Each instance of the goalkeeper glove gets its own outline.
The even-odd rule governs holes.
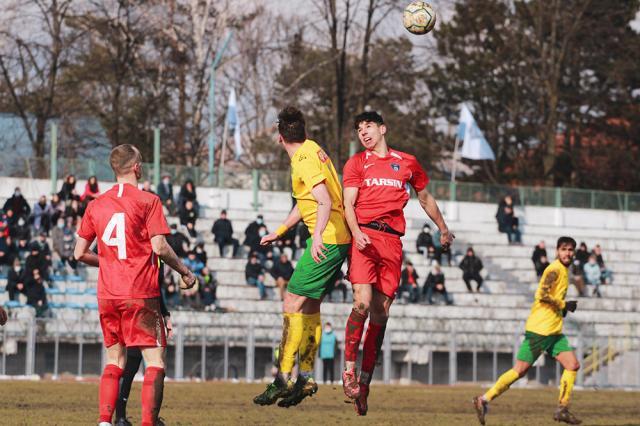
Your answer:
[[[577,308],[577,301],[568,301],[565,303],[565,307],[563,310],[563,317],[566,317],[568,311],[574,313]]]

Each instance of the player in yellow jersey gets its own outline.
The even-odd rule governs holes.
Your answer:
[[[278,375],[263,393],[254,398],[254,403],[261,405],[271,405],[281,398],[277,405],[287,407],[299,404],[305,397],[313,395],[318,389],[313,377],[314,365],[321,334],[320,304],[325,295],[331,291],[349,250],[351,238],[345,219],[341,185],[335,169],[330,159],[318,144],[306,137],[304,116],[294,107],[287,107],[278,114],[279,141],[291,159],[291,171],[293,195],[297,202],[285,221],[275,232],[262,238],[261,245],[269,244],[281,237],[302,219],[307,226],[312,237],[307,241],[307,248],[299,260],[288,285],[283,304],[283,332],[278,353]],[[292,370],[297,353],[299,357],[299,375],[294,385],[290,383]]]
[[[554,415],[554,420],[571,424],[582,423],[568,409],[571,394],[580,365],[566,337],[562,334],[563,318],[569,312],[574,312],[577,307],[577,301],[564,301],[569,286],[568,269],[573,260],[576,243],[572,237],[560,237],[557,242],[556,260],[547,267],[542,275],[525,329],[525,338],[519,349],[515,366],[503,374],[489,391],[483,395],[473,398],[473,404],[481,424],[484,425],[489,402],[507,390],[515,381],[524,376],[538,357],[545,351],[562,365],[564,369],[560,384],[560,391],[557,410]]]

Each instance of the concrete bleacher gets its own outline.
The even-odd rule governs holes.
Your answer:
[[[579,310],[566,319],[566,329],[571,336],[582,335],[585,347],[602,338],[634,339],[632,350],[639,351],[637,338],[640,334],[640,283],[637,278],[640,272],[640,213],[534,207],[517,207],[516,214],[522,220],[523,246],[509,245],[505,234],[498,233],[495,221],[495,205],[475,203],[458,203],[438,200],[450,227],[455,234],[453,266],[443,266],[447,288],[454,300],[454,306],[394,303],[388,328],[394,349],[402,349],[415,342],[446,350],[454,333],[461,348],[512,351],[516,335],[521,334],[538,283],[530,259],[535,243],[546,240],[548,254],[553,257],[555,241],[560,235],[572,235],[578,242],[585,241],[590,249],[596,244],[601,244],[606,265],[614,272],[613,286],[601,286],[602,298],[579,298]],[[258,290],[245,284],[244,273],[246,259],[221,257],[210,230],[221,209],[227,209],[236,237],[243,242],[245,227],[261,213],[269,230],[275,229],[286,216],[291,206],[291,198],[289,193],[262,192],[259,196],[261,206],[257,210],[252,207],[253,195],[250,191],[198,188],[200,215],[196,227],[204,241],[209,258],[208,265],[216,274],[219,284],[218,292],[219,304],[226,312],[175,312],[173,321],[194,333],[203,324],[211,325],[224,332],[243,336],[243,327],[256,326],[256,337],[270,343],[279,335],[281,306],[270,278],[269,300],[259,301]],[[96,321],[95,288],[98,270],[87,268],[85,278],[59,279],[54,290],[47,290],[55,317]],[[403,240],[406,255],[416,267],[421,285],[428,274],[430,262],[415,251],[415,240],[427,217],[414,199],[406,206],[407,232]],[[457,264],[470,244],[484,263],[486,280],[480,293],[468,293]],[[351,309],[350,303],[323,303],[323,315],[340,329]],[[22,190],[32,203],[42,193],[47,193],[48,182],[32,181]],[[15,186],[14,182],[2,186],[1,196]],[[576,290],[571,286],[567,297],[577,297]],[[7,300],[6,292],[0,292],[0,304]],[[12,308],[16,315],[26,308]],[[102,183],[103,191],[111,186]]]

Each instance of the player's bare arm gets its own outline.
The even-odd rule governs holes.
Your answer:
[[[355,211],[355,205],[358,195],[359,188],[355,187],[344,187],[343,193],[345,212],[345,218],[352,234],[353,241],[358,250],[364,250],[371,242],[368,236],[363,232],[360,229]]]
[[[167,265],[173,269],[181,275],[182,279],[188,288],[192,288],[195,284],[196,280],[195,276],[177,256],[173,250],[168,244],[164,235],[157,235],[151,238],[151,243],[153,252]]]
[[[448,248],[455,238],[455,235],[449,231],[444,219],[435,199],[426,188],[418,192],[418,199],[421,206],[430,218],[437,226],[441,233],[440,241],[443,248]]]
[[[89,241],[81,237],[78,237],[74,251],[74,258],[78,261],[82,262],[90,266],[98,267],[99,263],[98,256],[89,249],[93,241]]]
[[[261,245],[267,245],[275,241],[287,232],[287,230],[296,225],[302,218],[301,214],[296,203],[292,209],[287,217],[281,226],[274,232],[270,233],[262,238],[260,242]]]
[[[312,238],[311,255],[315,262],[318,263],[323,259],[327,257],[323,252],[327,250],[322,241],[322,236],[327,225],[330,217],[332,203],[330,195],[326,186],[323,181],[312,188],[311,193],[317,202],[317,211],[316,224]]]

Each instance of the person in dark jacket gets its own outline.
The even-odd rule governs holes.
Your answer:
[[[259,214],[256,219],[256,220],[250,223],[245,230],[245,239],[242,245],[248,246],[252,253],[259,245],[261,237],[259,235],[259,231],[260,227],[264,225],[263,215]]]
[[[197,200],[196,190],[194,184],[192,180],[188,179],[182,186],[179,193],[178,198],[178,210],[179,212],[185,208],[187,201],[191,201],[197,215],[199,207]]]
[[[200,282],[200,286],[201,302],[205,309],[205,310],[209,310],[215,307],[217,300],[217,289],[218,283],[214,275],[207,266],[201,270],[201,275],[199,278]]]
[[[475,255],[473,248],[469,247],[467,250],[466,254],[459,266],[463,273],[463,279],[469,292],[473,292],[471,285],[471,280],[476,281],[477,285],[476,291],[479,292],[481,285],[482,287],[483,279],[481,275],[480,276],[480,271],[484,268],[481,260],[477,257]]]
[[[410,261],[405,261],[405,267],[401,273],[401,283],[399,293],[399,297],[406,291],[409,295],[409,299],[410,303],[418,303],[419,294],[418,281],[419,277],[413,265]]]
[[[538,243],[534,249],[531,259],[534,265],[534,268],[538,277],[541,277],[544,270],[549,263],[547,260],[548,259],[544,239]],[[543,257],[546,262],[546,266],[541,260]]]
[[[181,225],[186,226],[190,223],[195,227],[195,224],[198,217],[198,213],[194,207],[194,203],[190,200],[187,200],[184,205],[179,214],[180,221]]]
[[[188,238],[177,230],[177,225],[173,223],[170,227],[170,234],[166,236],[166,240],[169,245],[174,251],[179,258],[186,258],[189,248],[190,244]]]
[[[294,268],[292,264],[289,260],[287,255],[283,253],[280,256],[279,260],[275,262],[271,270],[271,274],[275,280],[276,284],[279,289],[281,300],[284,300],[284,296],[287,288],[288,283],[292,276],[294,271]]]
[[[25,279],[33,276],[34,271],[38,270],[40,275],[46,280],[48,277],[48,267],[46,258],[44,253],[40,251],[39,246],[37,242],[31,242],[30,245],[30,254],[26,259],[24,267],[25,271]]]
[[[16,187],[12,196],[7,199],[3,207],[3,211],[12,210],[16,220],[21,217],[27,220],[31,212],[31,209],[25,198],[23,196],[19,187]]]
[[[31,239],[31,229],[27,222],[26,218],[19,217],[13,226],[10,226],[9,232],[12,238],[16,240],[27,240],[27,241]]]
[[[433,258],[435,255],[435,247],[433,238],[430,232],[430,227],[428,223],[425,223],[422,230],[418,236],[416,242],[416,249],[418,253],[420,253],[429,258]]]
[[[233,237],[233,229],[231,221],[227,217],[227,210],[222,210],[219,218],[214,223],[211,230],[214,236],[214,242],[218,244],[220,256],[223,257],[224,253],[224,246],[233,245],[233,257],[237,256],[239,245],[239,241]]]
[[[507,195],[499,204],[496,217],[499,232],[508,234],[508,242],[511,244],[521,244],[521,233],[519,229],[519,219],[514,214],[514,205],[511,196]]]
[[[157,193],[160,199],[163,204],[167,209],[170,215],[175,215],[175,208],[173,190],[173,186],[171,182],[171,177],[168,175],[164,175],[161,182],[158,186]]]
[[[245,268],[245,276],[247,285],[258,287],[260,298],[262,300],[266,299],[266,290],[264,282],[264,269],[262,265],[258,260],[258,256],[254,253],[251,253],[247,264]]]
[[[18,296],[20,293],[24,293],[24,270],[19,259],[15,259],[11,268],[8,273],[6,289],[9,295],[9,300],[15,301],[19,300]]]
[[[437,262],[434,262],[432,269],[426,279],[423,286],[423,295],[429,304],[433,304],[433,293],[440,293],[448,306],[453,303],[445,287],[445,278],[440,266]]]
[[[80,196],[77,193],[75,188],[76,184],[76,179],[74,175],[68,175],[61,189],[58,193],[60,199],[65,202],[75,199],[76,200],[80,200]]]
[[[6,237],[0,237],[0,265],[8,266],[12,266],[16,258],[18,258],[18,252],[13,240],[12,237],[7,235]]]
[[[41,275],[39,269],[33,269],[32,276],[25,278],[25,290],[24,292],[27,298],[27,305],[34,307],[36,311],[36,317],[44,317],[48,309],[46,294],[43,277]]]

